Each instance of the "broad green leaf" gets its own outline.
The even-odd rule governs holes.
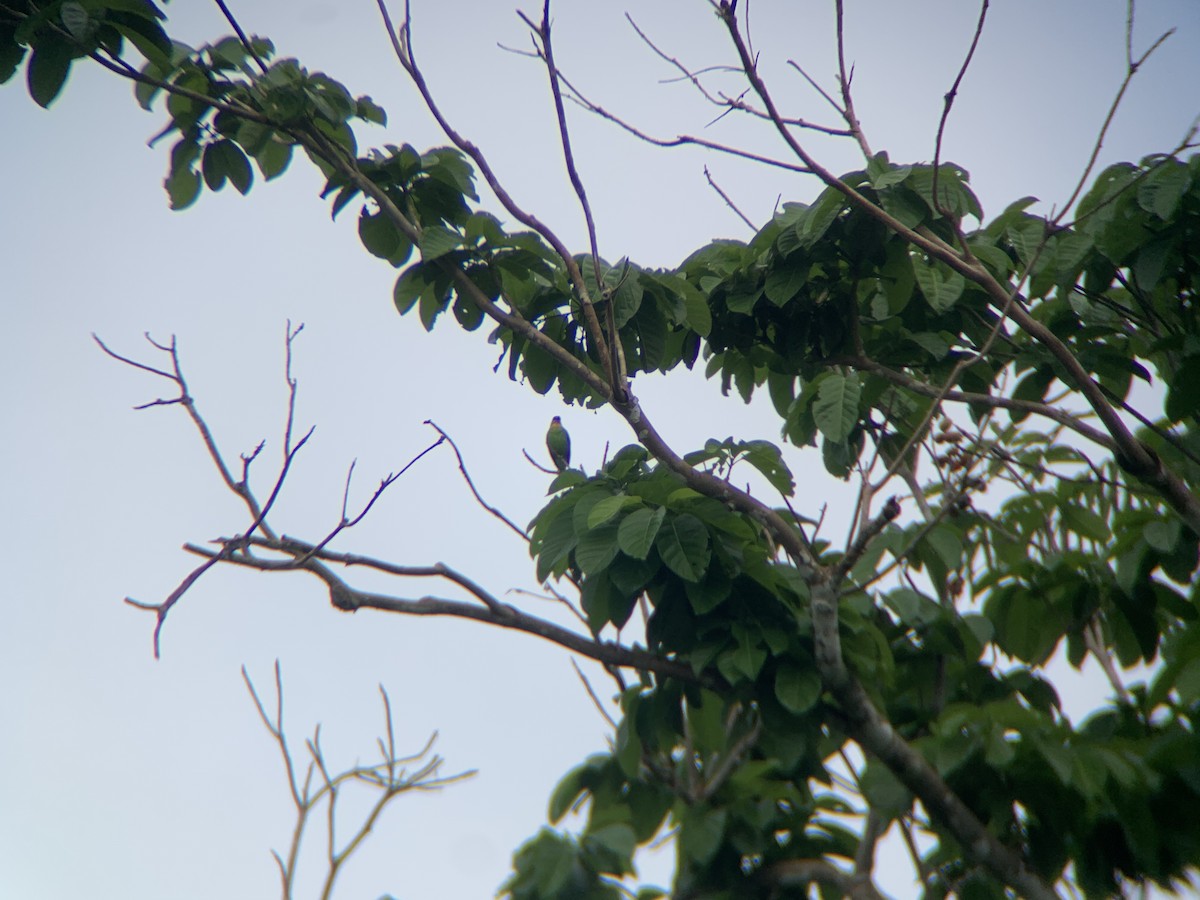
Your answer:
[[[423,260],[432,260],[444,255],[462,246],[462,239],[459,234],[441,225],[429,225],[422,230],[420,238],[420,248]]]
[[[1111,532],[1107,523],[1103,517],[1090,509],[1075,504],[1067,503],[1062,506],[1060,511],[1064,525],[1077,534],[1092,541],[1103,544],[1108,542],[1111,538]]]
[[[620,550],[617,539],[618,525],[612,521],[587,531],[581,536],[575,549],[575,560],[587,575],[593,575],[605,569],[612,561]]]
[[[777,306],[782,306],[795,297],[807,280],[809,268],[805,265],[789,264],[785,261],[780,261],[768,272],[765,283],[765,292],[768,299]]]
[[[393,300],[398,312],[403,315],[410,311],[413,306],[424,292],[431,290],[431,286],[426,279],[424,269],[418,264],[408,268],[398,277],[393,290]]]
[[[7,23],[2,23],[0,27],[0,85],[12,78],[24,57],[26,48],[16,41],[13,27]]]
[[[1200,412],[1200,354],[1185,358],[1169,382],[1169,389],[1165,406],[1165,412],[1172,422],[1179,422],[1187,418],[1196,418]]]
[[[585,785],[589,777],[593,776],[598,767],[590,760],[569,771],[558,783],[552,793],[548,809],[548,819],[553,824],[557,824],[586,790]]]
[[[884,597],[886,604],[895,612],[902,623],[908,628],[919,629],[927,627],[943,617],[943,611],[933,600],[909,588],[897,588],[887,593]]]
[[[27,82],[30,96],[39,105],[46,109],[59,94],[67,79],[74,55],[64,40],[48,39],[35,47],[27,68]]]
[[[897,818],[906,813],[912,804],[912,795],[886,766],[876,759],[870,759],[860,777],[861,789],[871,808],[889,820]]]
[[[1165,159],[1140,182],[1137,189],[1137,202],[1143,209],[1154,214],[1165,221],[1173,218],[1181,200],[1191,186],[1192,179],[1187,166],[1175,159]]]
[[[253,178],[252,171],[248,160],[240,148],[227,138],[206,145],[203,155],[202,168],[205,181],[211,191],[219,190],[228,179],[241,194],[245,195],[250,188]]]
[[[857,373],[846,375],[832,373],[821,382],[817,398],[813,406],[813,415],[818,428],[828,441],[835,443],[842,443],[847,439],[858,420],[861,385]]]
[[[90,37],[91,27],[91,20],[87,11],[82,4],[73,0],[65,0],[60,9],[60,17],[63,25],[73,38],[82,43]]]
[[[943,313],[953,308],[965,289],[965,278],[939,261],[927,261],[913,254],[912,259],[913,270],[918,285],[926,300],[936,313]]]
[[[718,567],[711,567],[704,578],[697,582],[685,582],[685,592],[694,612],[699,615],[707,614],[719,606],[731,593],[732,583],[728,576]]]
[[[822,686],[820,677],[814,665],[805,668],[790,663],[781,666],[776,675],[775,686],[775,696],[786,709],[797,715],[805,713],[815,705],[820,697]]]
[[[795,230],[801,246],[811,248],[819,241],[844,209],[847,201],[842,192],[831,187],[827,187],[812,206],[808,208],[796,223]]]
[[[757,440],[739,444],[737,448],[742,451],[744,459],[764,476],[774,489],[786,497],[791,497],[795,490],[795,482],[791,471],[783,460],[779,447],[765,440]]]
[[[685,581],[698,581],[704,574],[708,566],[711,552],[708,530],[699,519],[688,513],[673,515],[663,523],[655,539],[655,545],[665,564]]]
[[[640,505],[641,501],[639,498],[623,494],[606,497],[597,503],[588,514],[587,524],[589,528],[595,528],[607,522],[616,516],[623,510],[631,506]]]
[[[613,854],[623,866],[623,871],[628,871],[633,853],[637,844],[636,836],[632,827],[628,824],[615,822],[594,830],[590,829],[585,833],[585,840],[595,842]]]
[[[931,546],[949,570],[956,570],[961,563],[963,550],[962,537],[959,530],[948,524],[943,522],[932,527],[925,535],[923,540]]]
[[[872,186],[878,189],[883,189],[900,183],[907,179],[914,168],[910,165],[903,166],[893,166],[883,169],[873,176],[871,180]]]
[[[165,70],[171,66],[172,42],[157,21],[145,16],[125,16],[118,19],[113,16],[108,16],[110,23],[124,37],[132,43],[148,62],[155,64]],[[111,3],[106,0],[105,5],[112,7]]]
[[[641,560],[646,559],[654,542],[666,514],[665,506],[652,509],[644,508],[633,511],[621,521],[618,531],[618,542],[621,550],[630,557]]]
[[[271,140],[267,141],[262,150],[254,155],[256,163],[264,178],[268,180],[274,179],[283,173],[290,164],[295,146],[277,138]]]
[[[712,320],[708,300],[704,293],[694,286],[684,278],[670,273],[654,274],[653,278],[682,298],[685,308],[687,325],[701,336],[706,336],[711,332]]]
[[[400,235],[393,223],[382,213],[370,214],[365,207],[358,220],[358,230],[360,239],[364,247],[373,255],[388,261],[399,250]]]
[[[701,865],[708,863],[716,853],[724,836],[728,811],[724,809],[711,809],[704,806],[690,806],[685,808],[680,825],[679,838],[680,848],[687,858]]]
[[[182,210],[193,204],[201,192],[201,175],[193,169],[185,168],[175,172],[166,179],[164,183],[170,199],[170,207],[174,210]]]

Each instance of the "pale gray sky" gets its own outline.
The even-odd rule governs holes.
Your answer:
[[[179,546],[244,528],[243,512],[221,485],[180,409],[130,410],[158,396],[162,386],[103,357],[88,337],[93,330],[119,351],[146,357],[140,334],[177,335],[194,394],[229,455],[269,442],[257,471],[261,489],[273,475],[283,408],[282,339],[285,319],[307,324],[296,346],[300,425],[317,424],[275,515],[278,530],[316,538],[336,522],[346,465],[357,457],[357,497],[431,443],[430,416],[458,440],[482,492],[522,524],[537,511],[547,480],[522,459],[522,447],[538,456],[548,418],[562,412],[584,466],[631,439],[614,415],[567,409],[491,372],[496,350],[444,320],[432,335],[396,315],[389,298],[394,271],[362,250],[353,231],[354,206],[332,227],[315,172],[300,158],[284,178],[241,199],[229,189],[173,214],[161,188],[167,147],[145,148],[164,118],[138,109],[126,84],[81,66],[49,113],[36,108],[17,80],[0,92],[0,162],[8,179],[0,226],[0,265],[6,277],[0,384],[5,424],[0,449],[0,546],[6,568],[0,644],[0,895],[24,900],[261,898],[278,892],[269,848],[284,848],[292,825],[282,770],[239,680],[243,662],[265,689],[276,657],[284,665],[288,724],[296,747],[318,720],[334,765],[368,757],[379,726],[377,682],[390,689],[401,744],[415,750],[437,728],[448,771],[478,767],[476,779],[436,795],[401,799],[344,877],[340,897],[489,897],[507,874],[511,851],[543,823],[548,795],[561,773],[604,745],[606,731],[561,651],[536,639],[467,623],[334,613],[315,581],[215,570],[191,591],[166,624],[161,662],[151,658],[151,618],[122,604],[122,596],[161,601],[195,563]],[[1112,0],[998,2],[947,133],[945,156],[967,167],[989,215],[1025,194],[1061,202],[1077,178],[1123,69],[1125,3]],[[583,229],[560,163],[544,74],[533,61],[497,49],[529,42],[509,3],[414,0],[418,56],[449,117],[487,151],[513,194],[582,251]],[[751,217],[765,221],[778,199],[812,199],[816,182],[688,150],[655,150],[571,110],[581,172],[591,188],[604,256],[670,266],[711,238],[747,235],[703,180],[703,164]],[[627,9],[662,47],[697,68],[733,60],[720,26],[702,0],[630,0],[626,4],[565,1],[555,6],[559,63],[601,103],[664,137],[684,132],[782,153],[767,129],[731,116],[705,129],[714,113],[636,38],[621,14]],[[936,121],[978,11],[970,2],[848,2],[847,34],[860,116],[875,147],[904,162],[931,159]],[[536,587],[525,547],[472,503],[447,451],[421,461],[338,546],[414,564],[445,560],[497,591]],[[372,2],[246,0],[232,5],[246,27],[388,108],[388,129],[361,129],[361,143],[444,144],[395,64]],[[1136,48],[1172,25],[1180,30],[1137,79],[1103,149],[1102,164],[1171,148],[1200,111],[1200,6],[1193,0],[1140,3]],[[831,3],[755,3],[752,36],[780,103],[793,115],[829,121],[823,104],[784,63],[791,57],[832,88]],[[775,423],[694,376],[636,385],[667,437],[682,451],[730,434],[776,439]],[[226,33],[214,4],[174,2],[172,33],[198,44]],[[806,498],[837,498],[816,457],[788,449]],[[812,142],[834,171],[861,165],[850,146]]]

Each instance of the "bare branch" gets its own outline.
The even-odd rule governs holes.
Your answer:
[[[251,56],[261,71],[265,74],[269,68],[254,48],[246,33],[231,12],[224,0],[215,0],[222,13],[237,35],[244,48]]]
[[[597,349],[602,369],[607,373],[613,372],[613,363],[588,289],[577,262],[559,236],[535,216],[517,204],[500,181],[487,158],[479,148],[459,133],[445,117],[433,96],[415,59],[411,36],[411,17],[407,0],[405,6],[405,18],[398,31],[393,24],[384,0],[377,0],[377,4],[392,43],[397,59],[419,92],[426,106],[446,135],[456,147],[472,159],[502,206],[515,218],[542,236],[563,262],[578,296],[585,325]],[[604,396],[615,387],[610,385]]]
[[[1126,27],[1126,72],[1106,114],[1089,157],[1078,182],[1059,212],[1050,219],[1051,224],[1058,225],[1070,210],[1086,185],[1098,158],[1109,129],[1122,102],[1125,94],[1138,70],[1157,50],[1161,45],[1175,33],[1175,28],[1169,29],[1158,37],[1142,55],[1135,60],[1132,55],[1132,37],[1134,25],[1134,1],[1129,0]]]
[[[266,559],[243,552],[230,553],[221,558],[221,551],[193,544],[184,545],[187,551],[205,558],[263,571],[293,571],[298,568],[312,573],[327,585],[333,606],[347,612],[370,609],[420,616],[445,616],[470,619],[501,627],[532,634],[605,664],[664,674],[693,683],[714,685],[712,678],[697,675],[688,664],[664,658],[646,650],[632,648],[582,635],[503,603],[466,576],[440,563],[432,566],[401,566],[363,556],[316,550],[315,546],[292,538],[284,537],[274,540],[254,537],[246,544],[288,555],[293,559]],[[480,605],[428,595],[413,599],[357,590],[329,569],[323,562],[370,568],[388,574],[406,577],[437,577],[452,581],[481,601]],[[295,561],[307,555],[309,559],[300,567]]]
[[[770,120],[769,114],[742,101],[743,94],[733,99],[721,93],[715,94],[705,87],[699,76],[713,72],[722,72],[735,73],[740,72],[739,68],[723,65],[711,66],[696,70],[690,69],[658,47],[637,24],[627,11],[625,18],[641,40],[658,56],[681,73],[679,79],[670,79],[666,81],[689,81],[707,102],[724,110],[717,120],[732,111],[740,111],[758,119]],[[845,137],[853,136],[848,130],[819,125],[800,118],[786,118],[782,120],[788,125],[834,136]]]
[[[941,215],[949,218],[947,211],[941,207],[938,197],[938,184],[941,154],[944,131],[960,85],[972,60],[983,30],[989,6],[989,0],[982,0],[979,18],[966,56],[949,91],[944,96],[944,105],[937,131],[933,166],[931,194],[935,207]]]
[[[529,538],[525,531],[519,527],[499,509],[487,503],[481,496],[468,472],[460,451],[454,440],[431,419],[427,419],[424,423],[434,429],[442,439],[449,443],[455,455],[461,473],[475,499],[482,508],[501,521],[511,530],[528,543]]]
[[[852,133],[866,159],[871,159],[874,155],[867,141],[860,122],[857,117],[852,97],[853,66],[847,73],[845,57],[844,18],[844,0],[835,0],[836,34],[839,74],[838,78],[842,101],[840,110]],[[768,104],[768,112],[770,112],[773,104]],[[743,68],[745,68],[745,59],[743,59]]]
[[[754,224],[733,202],[714,180],[711,175],[707,165],[704,165],[703,172],[708,183],[719,196],[724,200],[726,204],[741,220],[753,232],[757,233],[758,229]]]
[[[584,673],[574,658],[570,658],[571,664],[589,696],[594,706],[607,723],[612,729],[615,734],[618,728],[617,723],[601,702]]]

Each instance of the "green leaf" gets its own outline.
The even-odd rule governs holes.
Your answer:
[[[235,143],[226,138],[207,145],[204,150],[202,168],[205,181],[211,191],[220,190],[227,178],[241,194],[245,195],[250,188],[253,178],[252,171],[247,157]]]
[[[613,561],[620,549],[617,539],[618,525],[614,522],[608,522],[599,527],[588,530],[579,539],[575,551],[575,560],[587,575],[594,575],[603,570]]]
[[[928,531],[922,540],[930,545],[949,570],[956,570],[961,563],[963,551],[962,537],[957,528],[945,523],[939,523]]]
[[[458,233],[440,225],[428,225],[422,231],[419,242],[422,258],[426,260],[435,259],[457,249],[462,246],[462,238]]]
[[[595,773],[598,767],[595,761],[590,760],[570,770],[559,782],[554,789],[549,802],[548,817],[552,824],[558,823],[586,790],[586,783]]]
[[[860,777],[861,789],[872,809],[889,819],[895,819],[906,813],[912,804],[912,795],[886,766],[876,759],[870,759]]]
[[[371,214],[364,208],[359,218],[358,229],[360,239],[364,247],[373,255],[389,261],[399,248],[400,234],[392,223],[383,213]]]
[[[622,872],[629,870],[630,862],[637,843],[636,836],[633,829],[628,823],[614,822],[594,830],[590,829],[585,833],[585,840],[598,844],[614,856],[617,860]]]
[[[621,494],[604,498],[593,507],[588,515],[587,524],[589,528],[595,528],[607,522],[616,516],[624,509],[641,504],[640,498]]]
[[[375,103],[370,96],[363,95],[356,99],[356,116],[361,119],[383,126],[387,125],[387,118],[386,111]]]
[[[808,266],[792,265],[783,262],[776,265],[768,272],[765,283],[765,292],[768,299],[777,306],[782,306],[794,298],[806,282],[808,277]]]
[[[64,41],[49,39],[35,47],[27,69],[27,82],[30,95],[37,104],[46,108],[56,99],[67,79],[74,56],[73,52]]]
[[[118,32],[132,43],[147,61],[165,70],[170,68],[173,48],[172,42],[158,23],[151,18],[143,15],[115,15],[109,14],[108,19]],[[106,0],[105,5],[111,8],[113,4]]]
[[[841,192],[831,187],[827,187],[812,206],[807,209],[797,221],[795,230],[801,246],[811,248],[823,237],[825,233],[842,212],[847,201]]]
[[[24,57],[26,50],[16,39],[14,27],[7,23],[0,23],[0,84],[7,82],[12,78]]]
[[[942,618],[944,612],[933,600],[909,588],[897,588],[887,593],[884,597],[886,604],[895,612],[902,623],[907,627],[915,629],[925,628]]]
[[[1170,381],[1165,407],[1165,412],[1172,422],[1179,422],[1187,418],[1196,418],[1200,411],[1200,356],[1193,355],[1184,359]]]
[[[704,615],[715,609],[728,598],[731,592],[732,583],[729,577],[717,566],[712,566],[700,582],[685,582],[685,592],[694,612],[698,615]]]
[[[679,839],[681,849],[687,858],[701,865],[707,864],[716,853],[724,836],[728,813],[726,809],[709,809],[702,806],[690,806],[685,808],[680,826]]]
[[[817,398],[813,406],[813,415],[818,428],[828,441],[835,443],[842,443],[847,439],[858,420],[861,385],[856,372],[846,376],[835,372],[827,376],[820,384]]]
[[[1192,179],[1186,165],[1174,159],[1164,159],[1139,183],[1137,191],[1137,200],[1142,209],[1155,215],[1165,221],[1173,218],[1181,200],[1191,186]]]
[[[82,4],[73,0],[65,0],[60,9],[60,17],[63,25],[70,34],[78,41],[82,43],[90,37],[92,29],[89,14]]]
[[[266,180],[271,180],[279,176],[289,167],[295,146],[277,138],[271,138],[254,157],[261,173]]]
[[[686,581],[698,581],[707,569],[711,553],[708,530],[699,519],[687,512],[670,517],[659,530],[654,543],[665,564],[674,572]]]
[[[944,313],[953,308],[965,289],[965,278],[939,261],[926,261],[913,254],[912,263],[915,278],[922,293],[933,310],[938,313]]]
[[[408,268],[398,277],[393,290],[393,300],[398,312],[402,315],[407,314],[424,292],[432,288],[426,279],[424,270],[419,263]]]
[[[815,664],[808,667],[802,667],[791,664],[786,664],[781,666],[776,675],[775,686],[775,694],[780,703],[789,711],[797,715],[805,713],[815,705],[820,697],[822,689],[821,679],[815,668]]]
[[[743,453],[743,458],[766,478],[773,488],[786,497],[793,496],[795,489],[795,481],[789,468],[783,460],[780,448],[772,443],[764,440],[755,440],[739,444],[736,448]]]
[[[182,210],[194,203],[201,191],[201,175],[192,168],[182,168],[172,174],[165,180],[164,184],[170,199],[170,209],[175,210]]]
[[[661,273],[653,276],[654,280],[666,287],[682,299],[685,307],[686,322],[689,327],[703,337],[709,336],[712,326],[711,313],[706,295],[682,277],[668,273]]]
[[[645,508],[635,510],[621,521],[618,531],[618,542],[621,550],[630,557],[641,560],[646,559],[658,533],[666,514],[664,506],[655,509]]]
[[[1061,507],[1060,511],[1064,525],[1075,533],[1096,543],[1105,544],[1111,539],[1111,532],[1104,518],[1090,509],[1075,504],[1067,503]]]

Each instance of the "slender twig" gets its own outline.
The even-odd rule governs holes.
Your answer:
[[[528,535],[498,508],[491,505],[483,499],[470,476],[458,446],[450,436],[430,418],[423,423],[428,425],[437,432],[441,440],[445,440],[449,444],[455,455],[460,472],[468,487],[478,504],[487,512],[502,522],[511,530],[525,541],[529,541]]]
[[[936,134],[931,193],[935,209],[942,215],[949,218],[948,212],[943,209],[938,198],[938,183],[940,171],[940,163],[944,131],[959,88],[971,63],[984,27],[990,0],[982,0],[978,21],[967,53],[950,89],[944,96],[944,104]]]
[[[691,135],[678,135],[673,138],[656,137],[640,129],[591,100],[559,70],[558,77],[569,93],[565,96],[591,113],[613,124],[646,143],[662,148],[674,148],[688,146],[700,147],[794,173],[807,174],[811,171],[808,167],[744,150],[739,148]]]
[[[837,53],[838,57],[838,78],[842,101],[841,112],[853,136],[859,145],[864,157],[869,160],[874,156],[856,113],[852,96],[853,65],[847,73],[845,54],[844,19],[844,0],[836,0],[835,4]],[[770,112],[773,104],[768,104],[768,112]],[[747,59],[743,58],[743,69]]]
[[[590,698],[594,706],[610,727],[616,732],[618,728],[617,723],[601,702],[591,685],[590,682],[574,658],[569,660]]]
[[[243,46],[252,57],[264,75],[268,70],[267,65],[254,48],[246,33],[231,12],[224,0],[215,0],[223,15],[234,30]]]
[[[1139,69],[1177,29],[1171,28],[1161,34],[1140,57],[1134,60],[1132,56],[1132,36],[1134,25],[1134,2],[1129,0],[1126,27],[1126,72],[1105,116],[1085,166],[1075,187],[1059,211],[1048,220],[1053,225],[1058,225],[1070,210],[1084,189],[1098,158],[1109,129],[1133,79]]]
[[[411,33],[411,12],[408,1],[405,0],[405,17],[399,30],[394,26],[384,0],[376,0],[398,61],[419,92],[427,108],[451,142],[474,162],[494,195],[513,217],[538,233],[554,250],[562,262],[577,293],[585,326],[595,346],[604,372],[612,373],[613,366],[588,287],[577,262],[559,236],[531,213],[516,203],[499,179],[485,154],[456,130],[442,112],[426,82],[424,76],[415,59]],[[471,281],[463,275],[464,280]]]
[[[336,608],[349,612],[366,609],[421,616],[444,616],[469,619],[534,635],[605,664],[664,674],[697,684],[716,685],[713,677],[696,674],[688,664],[663,658],[649,651],[597,640],[577,633],[502,603],[471,579],[442,564],[430,566],[402,566],[357,555],[329,551],[313,552],[314,545],[285,537],[275,540],[252,538],[250,545],[288,555],[294,559],[267,559],[240,552],[221,557],[221,551],[189,543],[183,549],[199,556],[261,571],[295,571],[295,558],[308,554],[312,556],[302,568],[326,583]],[[481,601],[480,605],[428,595],[412,599],[354,589],[321,562],[371,568],[387,574],[409,577],[439,577],[454,582]]]
[[[715,181],[712,177],[707,164],[703,168],[703,173],[708,183],[719,196],[723,199],[726,204],[741,220],[753,232],[757,233],[758,229],[754,224],[737,206]]]
[[[731,98],[721,93],[715,94],[705,87],[699,76],[713,72],[741,72],[735,67],[722,65],[693,70],[685,66],[676,58],[663,51],[637,24],[630,14],[626,11],[625,18],[641,40],[658,56],[681,73],[678,79],[665,79],[664,83],[675,81],[686,81],[693,85],[706,101],[724,110],[717,120],[732,111],[740,111],[756,118],[767,120],[771,117],[765,112],[742,101],[744,93],[736,98]],[[800,118],[784,118],[783,121],[788,125],[838,137],[852,137],[852,131],[816,124]]]

